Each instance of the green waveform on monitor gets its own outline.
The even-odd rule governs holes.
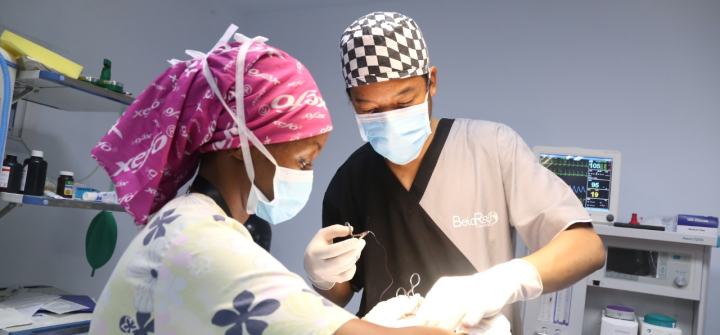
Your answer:
[[[563,160],[558,160],[550,163],[554,166],[572,167],[583,168],[587,168],[589,163],[585,162],[578,162]]]
[[[566,170],[554,170],[552,172],[559,176],[576,177],[587,177],[587,172],[578,171]]]

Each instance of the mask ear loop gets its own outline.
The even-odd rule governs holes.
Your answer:
[[[244,158],[247,162],[251,163],[252,161],[249,151],[249,147],[248,138],[273,164],[278,165],[274,158],[255,135],[248,129],[245,123],[244,103],[242,98],[244,93],[241,88],[244,84],[243,75],[245,73],[240,70],[244,67],[247,51],[253,42],[262,42],[266,38],[262,37],[255,37],[242,45],[238,52],[238,56],[236,64],[236,97],[239,97],[236,103],[236,110],[234,110],[227,105],[220,92],[216,82],[205,60],[203,60],[203,73],[211,89],[219,99],[222,104],[236,123],[236,130],[241,142],[240,147]],[[253,164],[245,164],[250,182],[254,181],[254,171],[252,165]]]
[[[268,40],[263,37],[257,37],[250,39],[240,34],[235,35],[236,40],[240,40],[242,44],[238,53],[236,64],[236,82],[235,86],[236,94],[236,109],[234,114],[230,113],[236,122],[241,143],[240,146],[243,156],[247,173],[250,181],[254,184],[254,171],[250,154],[249,149],[248,139],[252,142],[254,146],[264,154],[274,165],[278,165],[275,159],[267,150],[258,138],[247,128],[246,121],[244,103],[244,87],[245,57],[252,43],[257,42],[263,43]]]
[[[431,85],[431,74],[429,66],[426,80],[427,78],[427,82],[426,93],[425,102],[428,106],[428,112],[430,109],[430,105],[429,101],[430,97],[429,93]],[[428,122],[427,127],[428,132],[430,133],[432,132],[432,128],[431,127],[430,122]]]
[[[203,73],[212,91],[213,91],[235,122],[236,126],[235,130],[240,140],[240,148],[243,156],[246,172],[252,185],[254,185],[254,170],[250,153],[248,140],[276,166],[279,166],[274,158],[255,135],[247,128],[245,119],[244,98],[244,79],[245,57],[250,46],[255,42],[262,43],[266,42],[267,38],[259,36],[250,39],[241,34],[235,34],[235,40],[242,43],[237,55],[236,66],[236,81],[235,85],[236,99],[236,109],[233,111],[227,104],[221,93],[205,59],[203,59]],[[258,198],[250,196],[246,207],[249,211],[254,205],[249,202],[254,201]]]

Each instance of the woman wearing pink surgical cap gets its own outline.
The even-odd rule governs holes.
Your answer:
[[[312,77],[302,64],[282,51],[266,45],[263,37],[250,38],[234,33],[237,28],[233,24],[209,54],[188,50],[189,61],[170,61],[173,65],[158,77],[138,98],[92,151],[93,158],[106,170],[115,184],[121,204],[139,225],[145,225],[123,254],[100,297],[92,319],[90,334],[384,334],[446,334],[443,330],[426,328],[391,329],[361,320],[319,296],[297,275],[290,272],[269,254],[269,223],[277,224],[295,216],[308,200],[312,185],[312,163],[324,146],[332,127],[327,107]],[[351,237],[328,257],[358,257],[365,241]],[[396,320],[404,316],[408,308],[393,308],[388,317]],[[177,191],[197,173],[188,193],[177,197]],[[336,236],[348,236],[352,230],[337,224]]]

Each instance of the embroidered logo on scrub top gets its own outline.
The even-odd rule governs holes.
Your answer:
[[[478,212],[471,217],[462,218],[456,215],[453,216],[453,227],[457,228],[469,226],[474,226],[477,228],[482,228],[491,226],[498,222],[499,218],[498,214],[494,211],[490,211],[487,215],[483,215],[482,213]]]

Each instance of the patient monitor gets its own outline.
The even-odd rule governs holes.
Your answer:
[[[584,149],[580,148],[535,146],[533,150],[540,163],[568,184],[590,215],[594,223],[611,224],[615,222],[618,214],[618,209],[620,178],[621,156],[620,152],[614,151]]]

